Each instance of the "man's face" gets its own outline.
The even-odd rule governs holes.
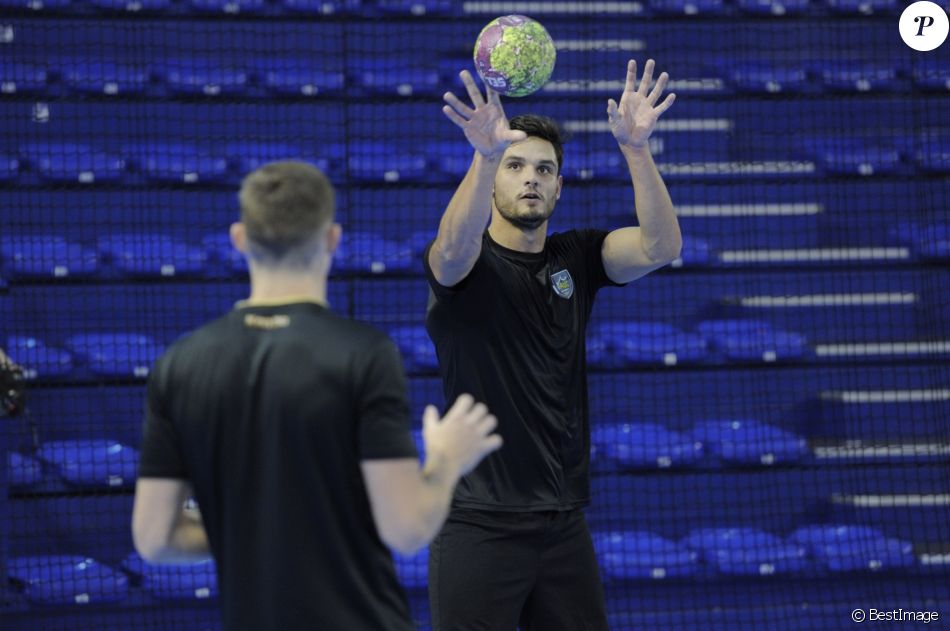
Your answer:
[[[503,218],[523,230],[535,229],[542,225],[551,215],[561,190],[562,179],[558,172],[555,150],[551,142],[535,137],[529,137],[525,140],[510,145],[505,152],[496,173],[494,184],[494,204]]]

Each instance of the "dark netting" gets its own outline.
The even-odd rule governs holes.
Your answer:
[[[531,111],[555,117],[573,136],[565,150],[564,189],[551,229],[635,226],[631,178],[607,126],[606,98],[620,98],[627,59],[655,58],[678,98],[653,135],[651,147],[676,207],[685,240],[680,260],[624,288],[600,291],[588,335],[593,501],[587,513],[601,565],[612,629],[844,629],[854,616],[918,620],[929,611],[950,618],[950,330],[950,43],[930,52],[913,52],[899,38],[897,0],[654,0],[649,2],[451,2],[439,0],[0,0],[0,346],[25,369],[26,410],[0,419],[0,580],[2,629],[219,629],[213,566],[161,569],[135,557],[129,529],[147,371],[159,353],[184,332],[224,312],[247,294],[245,266],[226,241],[241,176],[266,161],[296,156],[321,166],[337,186],[344,240],[330,281],[332,309],[391,332],[406,358],[416,427],[425,403],[444,404],[433,351],[422,328],[428,292],[420,257],[473,154],[463,136],[440,112],[443,91],[462,92],[457,72],[472,67],[471,48],[482,26],[498,15],[523,12],[544,23],[559,54],[552,80],[535,96],[504,100],[508,116]],[[397,561],[419,628],[429,628],[424,554]]]

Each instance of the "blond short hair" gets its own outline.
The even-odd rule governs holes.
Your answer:
[[[270,263],[290,262],[293,255],[313,242],[314,238],[333,221],[335,210],[335,194],[332,184],[321,170],[306,162],[290,160],[267,163],[244,177],[239,194],[241,221],[245,225],[251,255]]]

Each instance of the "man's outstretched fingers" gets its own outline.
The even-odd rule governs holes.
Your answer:
[[[463,70],[460,75],[472,102],[476,108],[485,104],[485,102],[479,89],[471,75],[467,70]]]

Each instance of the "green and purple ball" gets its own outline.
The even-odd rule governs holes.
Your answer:
[[[556,54],[554,43],[545,28],[535,20],[521,15],[508,15],[495,19],[483,28],[475,44],[474,59],[476,69],[485,84],[501,94],[511,97],[522,97],[539,90],[549,79],[554,69]]]

